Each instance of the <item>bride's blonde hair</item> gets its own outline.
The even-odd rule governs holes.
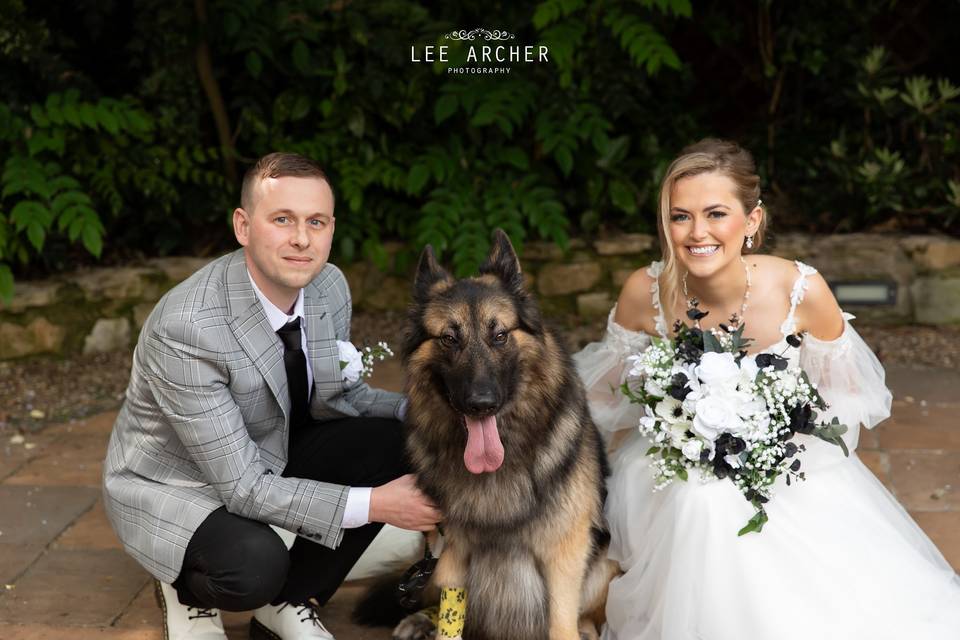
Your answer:
[[[680,154],[669,166],[661,184],[659,202],[658,230],[664,267],[659,279],[660,299],[669,328],[675,320],[672,316],[672,311],[680,303],[682,274],[667,230],[670,223],[670,197],[674,184],[680,179],[705,173],[718,172],[728,177],[734,182],[738,199],[743,206],[745,215],[760,205],[760,181],[751,153],[732,141],[706,138],[683,149]],[[753,247],[749,250],[745,245],[741,249],[743,253],[754,253],[761,247],[768,222],[767,212],[765,207],[760,224],[753,238]]]

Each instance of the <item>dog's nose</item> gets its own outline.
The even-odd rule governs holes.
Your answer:
[[[470,393],[466,400],[466,409],[473,415],[481,415],[490,413],[496,409],[498,404],[496,394],[491,390],[478,390]]]

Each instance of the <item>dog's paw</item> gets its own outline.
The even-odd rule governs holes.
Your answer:
[[[392,636],[393,640],[435,640],[436,636],[436,627],[430,617],[421,612],[417,612],[408,616],[401,621],[394,630]]]

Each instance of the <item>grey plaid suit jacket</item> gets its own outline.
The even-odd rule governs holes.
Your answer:
[[[280,476],[286,464],[290,406],[281,340],[272,330],[249,279],[242,248],[207,265],[162,297],[144,324],[133,357],[131,379],[109,443],[104,469],[104,493],[107,515],[127,551],[154,576],[169,583],[178,576],[189,539],[210,512],[224,505],[233,514],[278,526],[325,545],[336,548],[343,535],[341,525],[348,487]],[[376,390],[361,382],[345,387],[342,381],[336,340],[349,341],[351,314],[350,290],[341,271],[329,263],[304,291],[305,328],[314,381],[310,412],[315,419],[326,420],[356,415],[395,417],[402,395]]]

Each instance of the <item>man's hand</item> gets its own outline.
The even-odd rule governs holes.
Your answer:
[[[432,531],[441,520],[442,515],[434,504],[416,487],[414,475],[408,474],[390,482],[372,489],[370,498],[369,517],[370,522],[384,522],[403,529],[418,531]]]

